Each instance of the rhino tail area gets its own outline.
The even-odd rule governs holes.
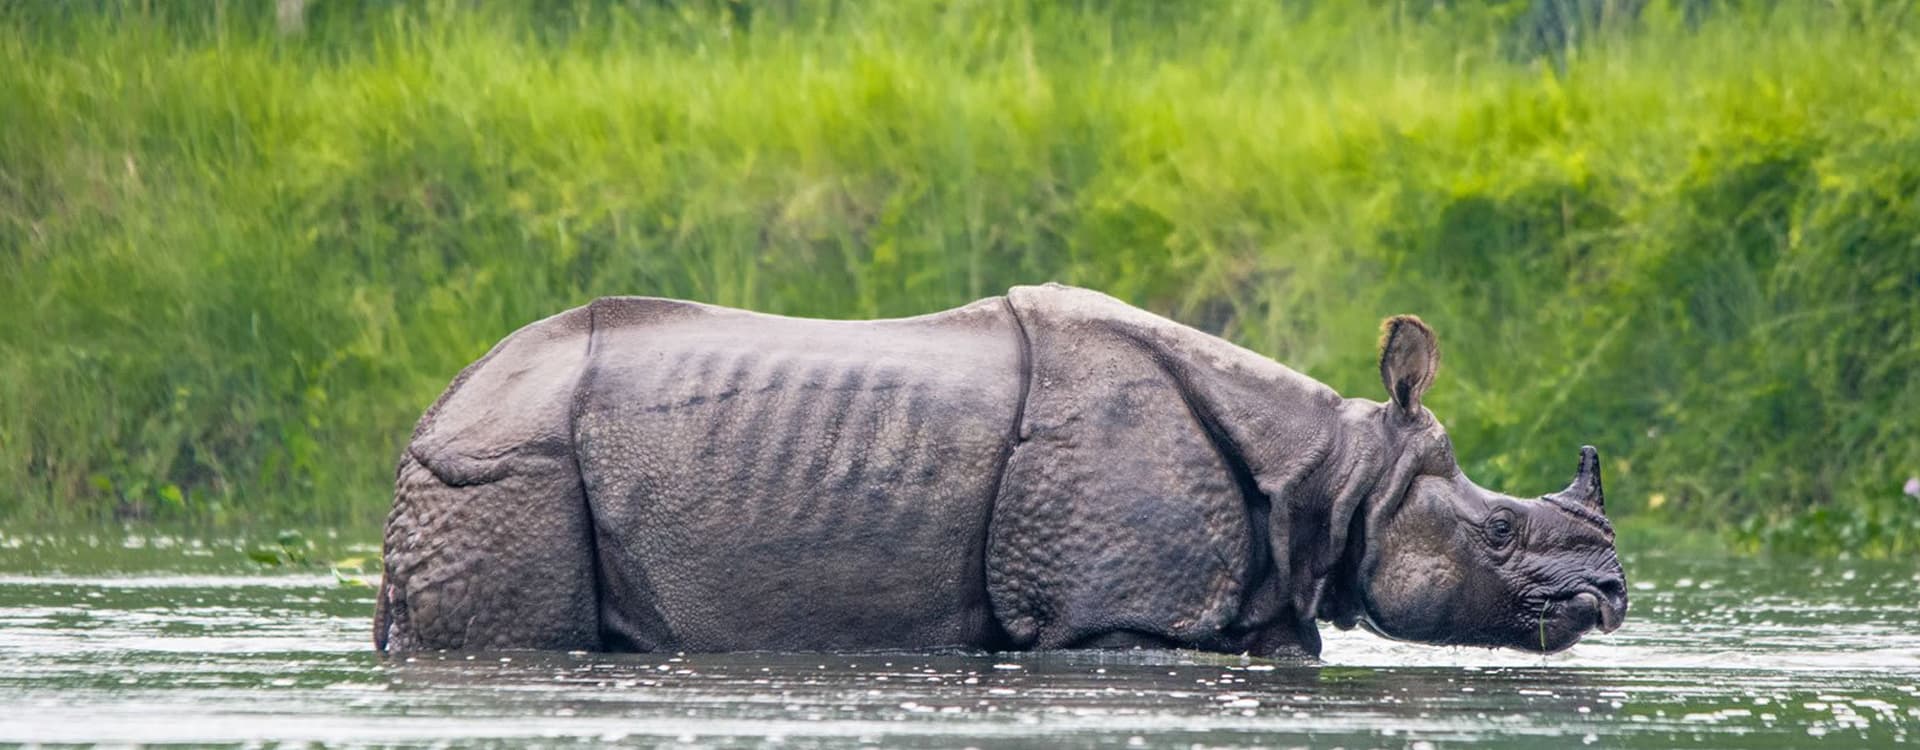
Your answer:
[[[394,504],[387,522],[383,553],[385,573],[376,602],[374,643],[380,651],[453,650],[598,650],[600,645],[592,524],[573,445],[573,403],[589,365],[594,326],[593,305],[535,322],[512,334],[461,373],[421,419],[397,467]]]

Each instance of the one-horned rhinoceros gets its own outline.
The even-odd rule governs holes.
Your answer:
[[[1226,341],[1085,290],[1046,284],[924,317],[871,321],[811,321],[654,298],[606,298],[522,328],[460,374],[420,420],[398,468],[374,632],[379,649],[678,651],[964,648],[1006,650],[1147,646],[1272,655],[1319,654],[1318,620],[1413,641],[1559,651],[1593,628],[1617,628],[1628,602],[1603,503],[1597,453],[1584,447],[1572,486],[1540,499],[1519,499],[1476,486],[1460,472],[1444,429],[1421,402],[1439,367],[1435,333],[1414,316],[1386,320],[1379,366],[1389,400],[1345,399],[1325,385]]]

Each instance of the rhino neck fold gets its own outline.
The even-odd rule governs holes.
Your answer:
[[[1358,564],[1366,547],[1369,519],[1392,504],[1394,493],[1404,489],[1416,466],[1385,424],[1382,404],[1364,399],[1346,399],[1340,404],[1330,452],[1302,484],[1302,492],[1293,500],[1293,514],[1302,522],[1310,521],[1313,532],[1297,538],[1291,548],[1295,578],[1294,608],[1303,630],[1313,630],[1315,620],[1328,620],[1343,629],[1353,627],[1363,610],[1357,585]]]

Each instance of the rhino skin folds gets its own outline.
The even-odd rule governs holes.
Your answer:
[[[1586,506],[1558,495],[1524,502],[1475,487],[1459,474],[1438,423],[1417,403],[1439,363],[1433,332],[1411,317],[1391,319],[1382,368],[1392,399],[1354,400],[1260,355],[1094,292],[1049,283],[923,317],[874,321],[803,320],[659,298],[607,298],[526,326],[462,372],[419,421],[398,468],[373,634],[378,649],[685,651],[967,648],[998,650],[1143,646],[1317,656],[1319,618],[1414,640],[1558,650],[1592,627],[1616,627],[1625,608],[1624,583],[1599,506],[1596,458]],[[1381,578],[1419,565],[1426,554],[1439,582],[1479,608],[1525,610],[1542,643],[1526,644],[1513,612],[1451,612]],[[1501,513],[1540,516],[1526,556],[1478,542]],[[1422,548],[1433,535],[1461,536],[1471,551]],[[1553,644],[1538,610],[1561,603]]]

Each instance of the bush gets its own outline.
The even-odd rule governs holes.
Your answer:
[[[372,527],[385,514],[392,463],[412,421],[458,369],[517,326],[607,293],[686,297],[786,314],[862,317],[919,314],[1044,279],[1088,285],[1233,338],[1358,396],[1375,397],[1373,326],[1391,312],[1422,313],[1445,339],[1445,372],[1429,402],[1449,425],[1468,472],[1487,485],[1531,495],[1563,484],[1583,441],[1602,447],[1615,514],[1657,513],[1776,544],[1803,520],[1866,507],[1920,466],[1920,246],[1920,61],[1906,14],[1865,6],[1664,3],[1534,5],[1377,7],[1215,0],[1171,13],[1161,3],[571,3],[470,8],[314,1],[303,33],[281,34],[269,4],[0,4],[0,383],[0,518],[55,523],[138,517]],[[1542,17],[1589,31],[1541,36]]]

